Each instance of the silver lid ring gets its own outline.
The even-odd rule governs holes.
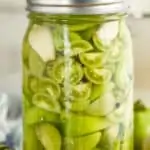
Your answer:
[[[57,0],[27,0],[27,10],[31,11],[32,12],[46,13],[51,14],[83,14],[87,15],[94,14],[106,14],[115,13],[126,12],[127,10],[127,5],[121,0],[83,0],[61,0],[60,2]]]

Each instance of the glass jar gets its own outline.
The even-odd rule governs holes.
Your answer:
[[[78,0],[73,2],[65,1],[61,4],[56,4],[52,1],[36,1],[30,0],[28,7],[30,23],[24,38],[23,47],[23,95],[24,117],[24,142],[23,146],[24,150],[114,150],[133,150],[132,142],[133,114],[133,71],[132,48],[132,44],[129,30],[125,22],[126,14],[122,2],[117,1],[113,3],[106,1],[104,4],[102,1],[97,4]]]

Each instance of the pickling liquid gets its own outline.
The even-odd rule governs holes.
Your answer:
[[[133,116],[133,79],[132,44],[129,31],[124,21],[124,17],[120,16],[112,20],[108,19],[105,20],[99,17],[99,21],[95,21],[90,17],[77,17],[68,20],[56,18],[51,21],[47,18],[42,20],[41,18],[32,19],[24,39],[23,48],[23,93],[24,115],[24,142],[23,146],[24,150],[133,150],[132,140]]]

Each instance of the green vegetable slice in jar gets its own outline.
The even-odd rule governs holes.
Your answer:
[[[70,32],[70,34],[69,34],[71,42],[75,41],[79,41],[82,40],[81,36],[78,34],[74,32]]]
[[[71,92],[71,100],[74,101],[84,101],[88,99],[90,97],[91,93],[91,84],[89,83],[81,83],[77,85],[72,87]]]
[[[39,83],[39,79],[37,77],[31,76],[28,78],[29,86],[29,88],[31,92],[36,93],[38,91]]]
[[[70,110],[78,112],[83,111],[87,108],[90,102],[89,98],[91,94],[91,84],[89,83],[80,83],[80,84],[69,87],[71,88],[70,92],[69,97],[66,96],[65,98],[65,92],[63,96],[62,102],[65,108]]]
[[[56,26],[53,32],[52,31],[53,35],[54,45],[56,50],[59,51],[63,51],[64,49],[64,43],[63,30],[62,26],[56,25]]]
[[[118,64],[116,70],[114,78],[116,84],[120,89],[124,89],[130,85],[130,78],[127,71],[125,64],[125,63],[122,59],[122,62]]]
[[[103,148],[104,150],[107,149],[105,150],[109,149],[107,150],[115,148],[114,147],[115,142],[118,138],[119,130],[119,124],[116,125],[113,125],[110,127],[104,130],[102,136],[101,140],[99,144],[99,147]],[[117,150],[119,149],[115,149],[113,150]]]
[[[108,48],[109,48],[113,41],[117,36],[119,31],[119,22],[117,21],[113,21],[115,22],[108,22],[104,23],[93,37],[93,40],[94,44],[98,50],[102,51],[106,51],[107,49]]]
[[[53,68],[50,68],[49,72],[51,72],[51,74],[49,73],[51,77],[52,75],[52,79],[53,77],[58,83],[62,83],[64,79],[65,74],[64,70],[65,72],[64,68],[65,69],[64,59],[62,58],[58,58],[54,63],[52,67]]]
[[[83,39],[88,41],[91,40],[96,31],[98,27],[99,26],[93,26],[93,27],[83,31],[82,30],[80,34]]]
[[[127,95],[125,91],[123,90],[118,89],[120,88],[115,87],[113,90],[113,92],[115,96],[117,101],[120,102],[124,101],[124,100],[127,96],[125,95]]]
[[[122,51],[122,44],[121,46],[122,43],[118,40],[120,39],[116,39],[116,41],[114,41],[114,42],[110,48],[108,52],[109,53],[108,56],[108,63],[113,63],[117,62],[121,60],[122,55],[123,51],[122,53],[123,49]]]
[[[51,60],[55,60],[55,49],[54,47],[52,34],[50,28],[48,26],[44,26],[43,24],[43,26],[37,25],[35,24],[32,28],[29,34],[29,42],[32,48],[42,60],[42,61],[46,62]]]
[[[29,74],[30,76],[29,71],[26,65],[24,63],[23,70],[23,90],[26,95],[29,95],[30,93],[30,91],[28,87],[29,85],[29,80],[28,82],[29,78]]]
[[[132,39],[130,31],[128,27],[125,22],[125,20],[122,20],[120,23],[120,28],[119,39],[120,37],[122,42],[128,50],[131,51],[132,47]]]
[[[76,55],[80,53],[88,51],[93,50],[93,48],[91,44],[87,41],[82,39],[78,34],[74,32],[70,32],[69,34],[68,32],[68,39],[70,43],[70,51],[72,56]],[[64,51],[65,47],[64,38],[63,28],[59,29],[61,31],[57,31],[57,28],[55,32],[54,30],[54,40],[55,46],[57,51]]]
[[[97,148],[93,148],[92,150],[104,150],[100,148],[95,147]]]
[[[61,148],[61,144],[62,144],[61,140],[61,136],[58,130],[53,126],[47,123],[42,123],[36,126],[36,133],[39,140],[46,150],[60,150]]]
[[[93,46],[88,42],[84,40],[78,40],[80,41],[76,41],[72,42],[71,50],[71,54],[72,56],[77,55],[84,52],[92,51],[93,50]]]
[[[63,27],[59,25],[57,26],[56,27],[53,33],[54,40],[54,44],[57,51],[64,51],[64,33],[65,35]],[[69,34],[68,32],[69,39],[71,43],[74,41],[78,41],[79,39],[79,41],[83,39],[78,35],[78,34],[74,32],[70,32]]]
[[[95,26],[95,24],[91,23],[87,24],[77,24],[69,25],[69,30],[72,31],[83,31],[87,29]]]
[[[68,138],[70,139],[66,138],[65,144],[66,142],[66,149],[75,150],[82,150],[86,149],[84,150],[89,150],[93,149],[97,145],[101,138],[101,134],[100,132],[96,132],[96,133],[90,135],[84,136],[73,138]]]
[[[43,150],[43,147],[37,138],[34,127],[30,126],[24,126],[24,143],[23,148],[27,150]]]
[[[29,58],[29,67],[31,74],[35,75],[36,76],[42,76],[44,72],[45,67],[45,63],[44,63],[39,55],[32,49],[31,51],[30,49]]]
[[[79,56],[81,63],[88,67],[92,68],[101,67],[105,64],[106,61],[105,54],[100,52],[90,52],[88,53],[81,53]]]
[[[116,101],[114,95],[111,93],[107,93],[103,95],[103,96],[91,103],[87,109],[87,113],[90,115],[101,116],[105,116],[112,112],[115,107]]]
[[[58,101],[52,97],[47,94],[43,93],[38,93],[34,95],[32,99],[32,103],[36,106],[43,109],[48,111],[55,112],[59,113],[60,111],[60,105]]]
[[[45,76],[53,80],[55,80],[52,76],[52,68],[54,65],[58,58],[57,57],[56,61],[49,61],[46,65],[46,66],[44,74]]]
[[[109,92],[113,90],[114,86],[114,83],[112,82],[108,82],[110,83],[98,85],[94,84],[92,86],[92,90],[91,95],[89,99],[91,100],[89,101],[92,101],[99,98],[104,95],[104,94]]]
[[[124,116],[123,118],[125,112],[128,111],[126,109],[130,106],[126,104],[128,103],[126,102],[124,102],[122,103],[115,104],[119,106],[116,106],[116,110],[115,108],[114,111],[110,114],[106,117],[112,122],[117,123],[118,123],[125,120]]]
[[[51,112],[45,110],[38,107],[35,107],[35,106],[31,108],[26,111],[25,119],[24,119],[26,124],[28,125],[32,125],[37,124],[43,122],[58,123],[59,123],[60,119],[60,117],[58,113],[52,113],[54,112],[49,113]]]
[[[76,84],[80,82],[83,77],[84,73],[81,65],[77,62],[73,62],[72,67],[70,68],[72,68],[70,77],[70,81],[72,84]]]
[[[115,72],[116,66],[115,62],[114,64],[109,63],[107,64],[106,64],[102,67],[104,68],[111,71],[113,75]]]
[[[23,108],[27,109],[31,107],[31,103],[29,102],[28,98],[24,93],[22,97],[23,103]]]
[[[83,100],[79,101],[75,101],[71,102],[69,101],[63,102],[63,104],[65,107],[65,108],[70,110],[74,112],[81,112],[85,110],[86,110],[86,109],[90,103],[90,101],[88,100],[84,101],[86,100],[81,101]]]
[[[66,136],[71,137],[81,136],[94,133],[104,129],[110,126],[111,124],[111,122],[105,118],[103,117],[96,117],[83,115],[73,114],[73,113],[69,115],[66,115],[66,120],[64,119],[63,129]]]
[[[28,63],[29,53],[31,49],[30,42],[29,44],[28,37],[32,27],[32,24],[30,24],[27,30],[27,34],[26,32],[23,42],[23,45],[22,56],[24,64],[26,64],[28,67]]]
[[[23,55],[22,53],[23,58],[23,62],[26,64],[28,64],[29,53],[31,48],[28,42],[26,40],[23,44],[23,53],[22,51]]]
[[[65,59],[63,58],[58,58],[58,59],[54,64],[54,65],[51,70],[52,74],[51,72],[52,79],[53,77],[58,83],[62,83],[64,81],[65,77],[65,68],[68,66],[65,66]],[[70,83],[75,84],[77,83],[82,79],[83,75],[83,71],[81,65],[77,62],[71,59],[70,61],[71,65],[70,72]]]
[[[95,84],[102,84],[107,82],[110,81],[110,80],[112,76],[112,74],[109,70],[100,68],[84,68],[85,75],[87,79],[91,82]]]
[[[39,81],[38,93],[39,92],[45,92],[55,99],[58,99],[60,96],[60,89],[59,85],[52,80],[48,78],[41,78]]]

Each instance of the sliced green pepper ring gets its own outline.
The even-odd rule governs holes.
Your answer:
[[[65,97],[64,89],[63,92],[62,98],[61,102],[65,108],[76,112],[84,111],[88,106],[90,102],[89,98],[91,94],[91,84],[89,83],[81,83],[81,84],[74,86],[71,87],[70,93],[68,97],[67,96]]]
[[[80,40],[72,42],[71,51],[72,51],[71,54],[72,56],[77,55],[84,52],[92,51],[93,50],[93,46],[88,42],[84,40]]]
[[[62,83],[64,79],[65,73],[65,69],[64,71],[65,67],[64,60],[63,58],[58,58],[58,60],[56,60],[51,70],[51,75],[58,83]]]
[[[65,66],[65,58],[62,58],[60,59],[54,63],[54,65],[52,69],[52,76],[58,83],[62,83],[65,79],[65,68],[68,66]],[[75,84],[77,83],[82,79],[83,75],[83,71],[81,65],[77,62],[76,62],[71,59],[70,61],[71,61],[70,79],[70,83]]]
[[[106,93],[110,91],[112,91],[115,86],[113,82],[110,82],[106,84],[97,85],[93,84],[92,88],[92,92],[90,98],[89,97],[90,101],[94,101],[95,99],[99,98],[105,94]]]
[[[80,82],[84,74],[82,67],[78,62],[73,62],[72,67],[71,75],[70,80],[71,83],[75,84],[79,83],[79,80]]]
[[[71,99],[73,102],[80,101],[81,101],[81,102],[86,100],[90,97],[91,93],[91,84],[89,83],[81,83],[77,85],[72,87],[71,92]]]
[[[38,93],[34,95],[32,99],[32,103],[36,106],[45,110],[53,112],[58,112],[56,113],[60,112],[60,106],[58,101],[52,97],[47,94],[43,93]]]
[[[84,68],[86,78],[91,82],[95,84],[102,84],[107,82],[110,81],[111,77],[112,77],[112,73],[108,70],[107,69],[97,68],[91,69],[93,68]]]
[[[100,52],[91,52],[87,53],[81,53],[79,56],[81,63],[87,66],[88,67],[93,68],[102,67],[105,63],[106,61],[105,54]]]
[[[61,94],[59,85],[52,80],[48,78],[41,78],[39,81],[38,93],[39,92],[45,92],[55,99],[58,99],[60,96],[60,92]]]

